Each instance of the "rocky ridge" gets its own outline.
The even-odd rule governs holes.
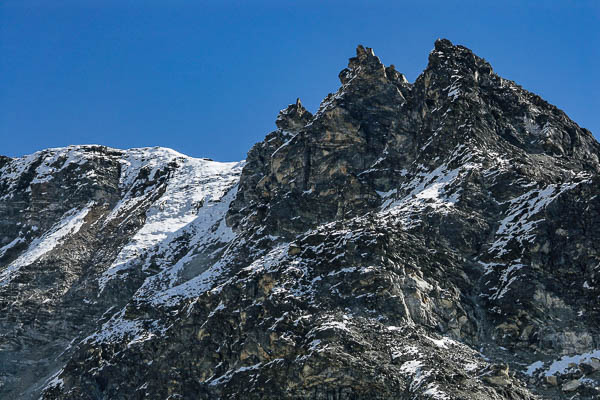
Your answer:
[[[341,89],[327,96],[313,116],[298,101],[279,113],[276,130],[251,149],[245,163],[216,163],[157,148],[121,151],[98,146],[52,149],[19,159],[0,158],[0,333],[0,395],[50,399],[187,398],[394,398],[473,399],[596,398],[600,392],[599,281],[599,218],[598,181],[600,147],[589,131],[579,127],[560,110],[495,73],[489,64],[466,48],[443,39],[436,41],[426,69],[412,84],[393,66],[385,67],[371,49],[360,46],[340,75]]]

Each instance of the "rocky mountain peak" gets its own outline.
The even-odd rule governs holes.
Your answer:
[[[411,85],[392,65],[385,67],[371,49],[360,46],[341,75],[342,87],[325,98],[313,116],[298,100],[278,113],[275,130],[251,148],[245,163],[222,163],[188,157],[163,147],[121,150],[92,146],[52,149],[17,159],[0,158],[0,397],[51,400],[81,398],[191,398],[482,399],[596,399],[600,394],[600,211],[599,144],[557,108],[493,72],[487,62],[464,47],[438,39],[424,72]]]
[[[446,69],[470,70],[478,70],[482,73],[490,74],[492,70],[491,66],[488,62],[474,54],[470,49],[460,45],[454,45],[449,39],[437,39],[434,44],[434,48],[429,55],[429,60],[428,69],[439,67]]]
[[[416,80],[412,90],[413,100],[411,106],[422,118],[436,120],[436,112],[441,112],[440,116],[447,118],[470,120],[486,126],[482,129],[471,129],[457,138],[455,132],[445,136],[446,139],[454,137],[458,140],[473,140],[483,147],[498,146],[509,152],[522,151],[533,157],[563,157],[563,162],[585,169],[598,169],[598,144],[589,131],[581,128],[567,117],[562,111],[515,83],[496,74],[489,63],[464,46],[455,45],[446,39],[438,39],[429,56],[428,66]],[[437,144],[429,149],[444,148]]]
[[[311,120],[313,116],[302,104],[299,97],[294,104],[290,104],[287,108],[281,110],[276,120],[276,125],[279,129],[290,132],[296,132],[304,126]]]
[[[508,159],[519,155],[513,166],[530,179],[551,175],[556,179],[563,179],[565,164],[578,171],[598,168],[598,145],[591,135],[566,118],[562,112],[515,84],[496,75],[489,64],[465,47],[452,44],[447,38],[436,41],[426,69],[412,85],[391,65],[386,68],[371,48],[359,45],[347,68],[340,73],[342,84],[338,92],[326,96],[314,117],[297,104],[284,109],[278,118],[278,129],[248,152],[248,162],[240,182],[240,190],[228,214],[228,221],[236,227],[241,220],[250,221],[238,211],[256,207],[256,213],[251,213],[253,224],[273,224],[272,229],[282,235],[295,234],[318,222],[329,221],[373,210],[386,201],[377,194],[392,192],[409,194],[401,188],[407,185],[407,176],[446,167],[456,168],[474,158],[489,166],[497,164],[488,154],[501,154]],[[292,223],[283,216],[291,212],[298,216]],[[547,166],[539,168],[541,158]],[[295,135],[287,138],[286,129]],[[565,155],[560,160],[554,155]]]
[[[352,79],[358,77],[369,77],[379,79],[385,79],[385,67],[383,64],[371,48],[358,45],[356,51],[356,56],[349,59],[348,67],[341,71],[338,76],[342,84],[346,84]]]
[[[375,67],[372,69],[379,69],[383,65],[379,59],[375,54],[372,48],[366,47],[366,48],[362,45],[359,44],[356,49],[356,56],[349,59],[349,63],[348,67],[355,70],[360,67],[364,67],[368,66]]]
[[[338,76],[343,86],[347,84],[352,80],[359,81],[354,84],[360,86],[362,81],[367,81],[373,83],[376,81],[383,83],[393,82],[404,92],[406,87],[411,86],[404,75],[396,70],[394,64],[386,67],[375,54],[372,48],[362,46],[358,45],[356,51],[356,56],[349,59],[348,66],[339,73]]]
[[[500,87],[501,79],[493,71],[492,67],[488,62],[474,54],[471,50],[463,46],[453,44],[448,39],[438,39],[429,55],[427,67],[415,82],[420,95],[429,98],[441,98],[452,97],[460,91],[464,99],[469,98],[473,99],[477,97],[481,88],[496,88]],[[452,92],[452,96],[446,95]]]

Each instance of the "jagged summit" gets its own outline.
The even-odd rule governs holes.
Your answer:
[[[434,48],[429,54],[428,63],[425,73],[428,71],[434,71],[438,74],[444,75],[448,74],[453,75],[473,75],[473,83],[490,84],[489,76],[493,74],[493,69],[489,63],[476,55],[469,48],[459,45],[455,45],[447,39],[439,39],[435,41]]]
[[[354,78],[362,76],[380,79],[389,79],[395,82],[399,82],[404,84],[408,84],[408,81],[404,75],[395,70],[394,64],[386,68],[371,48],[358,45],[356,51],[356,56],[349,59],[348,67],[342,70],[338,76],[342,84],[345,85],[351,81]]]
[[[246,163],[216,163],[161,149],[118,150],[99,147],[56,148],[18,159],[0,158],[0,397],[59,399],[87,398],[412,399],[592,399],[600,396],[600,267],[600,147],[593,137],[553,106],[493,72],[488,63],[464,47],[439,39],[422,74],[411,84],[393,66],[385,67],[371,49],[360,46],[340,75],[341,87],[324,99],[314,116],[298,100],[278,113],[275,129],[249,151]]]
[[[464,46],[460,45],[456,45],[452,43],[449,39],[443,38],[437,38],[434,43],[434,48],[430,54],[435,52],[447,54],[445,55],[449,57],[451,56],[458,57],[463,56],[467,54],[471,54],[474,58],[477,57],[470,49]]]
[[[298,97],[295,104],[291,104],[285,109],[280,111],[276,121],[276,126],[284,131],[295,132],[307,124],[312,118],[312,114],[306,110]]]
[[[342,84],[338,92],[327,96],[314,116],[299,105],[291,105],[280,113],[278,124],[280,130],[294,132],[291,138],[275,131],[249,152],[247,172],[241,179],[241,193],[234,202],[229,214],[230,222],[237,227],[237,208],[272,203],[279,194],[302,192],[320,199],[318,221],[331,220],[376,207],[382,201],[376,193],[394,191],[405,179],[401,171],[433,170],[450,162],[457,166],[456,149],[461,148],[482,165],[490,167],[497,162],[487,154],[504,154],[509,159],[514,152],[520,155],[514,167],[527,172],[528,180],[550,175],[560,175],[566,164],[579,171],[598,171],[599,145],[591,135],[566,118],[563,113],[511,82],[498,77],[487,62],[462,46],[456,46],[446,39],[439,39],[431,53],[428,66],[412,85],[392,67],[385,67],[371,49],[358,45],[356,57],[350,58],[349,66],[340,73]],[[303,202],[287,203],[281,207],[294,209],[300,217],[293,224],[303,230]],[[254,168],[254,160],[262,165]]]
[[[434,49],[430,52],[428,68],[443,67],[447,69],[457,68],[462,69],[477,69],[481,73],[491,74],[492,70],[491,66],[484,60],[475,55],[470,49],[460,45],[455,45],[447,39],[437,39],[434,44]],[[394,81],[399,80],[405,83],[409,83],[405,76],[396,70],[393,64],[386,68],[381,61],[375,54],[373,49],[359,44],[356,50],[356,56],[349,59],[348,67],[340,72],[339,77],[342,84],[348,83],[351,78],[359,73],[380,77],[385,76]]]

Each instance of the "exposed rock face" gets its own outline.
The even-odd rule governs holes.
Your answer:
[[[360,47],[340,76],[341,88],[324,99],[314,116],[298,101],[278,114],[277,129],[250,150],[246,164],[223,164],[186,157],[165,149],[114,150],[96,146],[49,150],[21,159],[0,159],[0,319],[0,395],[57,399],[172,398],[478,399],[597,398],[600,379],[599,275],[600,257],[599,143],[556,107],[495,74],[488,63],[463,47],[438,39],[425,70],[412,85],[393,66],[385,67],[369,48]]]

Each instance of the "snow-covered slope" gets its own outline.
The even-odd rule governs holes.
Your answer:
[[[174,162],[177,167],[169,175],[161,190],[162,194],[147,210],[144,224],[121,250],[112,264],[103,274],[100,280],[100,289],[110,280],[144,258],[143,270],[152,264],[152,258],[160,256],[160,263],[172,263],[178,250],[177,243],[184,237],[189,237],[186,244],[197,249],[200,240],[205,246],[212,241],[229,242],[233,237],[233,233],[224,224],[223,218],[228,207],[229,201],[220,202],[224,196],[237,182],[243,163],[220,163],[187,157],[172,150],[159,148],[157,149],[137,149],[129,150],[123,159],[119,186],[124,195],[103,223],[108,224],[113,219],[127,217],[131,208],[139,205],[154,195],[155,186],[145,186],[142,192],[138,187],[141,170],[146,175],[145,179],[150,182],[167,166]],[[170,269],[171,276],[175,279],[179,270]]]
[[[7,160],[0,168],[2,227],[0,258],[0,296],[12,309],[4,319],[2,339],[5,364],[0,391],[35,393],[44,386],[45,376],[53,375],[74,344],[92,334],[99,326],[96,318],[118,314],[119,307],[134,298],[160,297],[162,293],[193,278],[195,272],[185,269],[194,257],[216,258],[221,249],[234,239],[235,235],[224,223],[225,214],[234,195],[243,163],[223,163],[189,157],[166,148],[141,148],[122,151],[99,146],[71,146],[67,148],[50,149],[20,158]],[[34,374],[24,374],[19,357],[31,359],[34,349],[14,345],[34,339],[39,343],[42,357],[33,357]],[[68,313],[70,320],[54,332],[52,327],[57,323],[52,313]],[[36,309],[39,316],[31,322],[25,320],[27,312]]]

